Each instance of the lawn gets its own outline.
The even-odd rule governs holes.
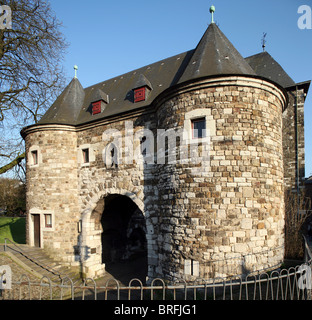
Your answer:
[[[27,243],[26,242],[25,238],[26,238],[25,218],[15,217],[16,218],[4,217],[0,217],[0,243],[4,243],[4,239],[7,238],[16,243],[23,244]]]

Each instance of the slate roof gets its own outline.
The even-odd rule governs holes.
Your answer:
[[[219,75],[227,75],[231,74],[240,75],[256,75],[254,71],[223,33],[215,23],[210,24],[195,50],[190,61],[185,70],[179,82],[180,83],[193,79],[203,77]]]
[[[217,25],[211,23],[195,49],[180,54],[160,61],[83,89],[78,79],[74,78],[41,119],[38,124],[57,124],[80,125],[123,113],[140,109],[150,105],[163,91],[180,83],[202,77],[225,75],[258,75],[272,80],[284,87],[294,83],[277,62],[267,53],[258,54],[244,59],[222,32]],[[134,103],[134,89],[145,84],[150,90],[146,101]],[[103,112],[92,115],[92,104],[98,96],[107,104]]]
[[[280,65],[280,64],[276,62],[268,52],[263,52],[246,58],[246,60],[256,73],[258,75],[271,80],[277,83],[285,88],[290,87],[295,85],[295,83]]]
[[[73,78],[69,84],[44,115],[39,122],[39,124],[45,124],[50,123],[74,125],[77,123],[78,117],[84,102],[85,92],[81,84],[77,78]]]

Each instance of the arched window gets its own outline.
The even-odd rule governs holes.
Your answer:
[[[118,168],[119,160],[119,151],[117,147],[114,143],[111,143],[107,145],[105,151],[105,164],[108,169],[113,168]]]

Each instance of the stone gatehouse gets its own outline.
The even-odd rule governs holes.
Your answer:
[[[118,261],[126,262],[139,257],[146,262],[148,279],[159,277],[171,280],[221,276],[227,275],[221,264],[211,267],[212,262],[248,255],[252,257],[248,266],[252,270],[275,266],[283,260],[284,230],[284,188],[296,188],[304,176],[304,147],[303,106],[310,82],[296,84],[266,51],[244,59],[215,23],[211,23],[196,48],[84,89],[76,77],[70,83],[38,123],[23,129],[22,134],[26,144],[27,164],[27,241],[30,245],[44,247],[68,265],[80,267],[87,276],[98,277],[103,275],[107,264]],[[240,272],[242,266],[238,265],[235,272]],[[138,263],[138,268],[143,268],[143,263]]]

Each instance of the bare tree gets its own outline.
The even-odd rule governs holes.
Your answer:
[[[0,5],[6,5],[10,7],[12,15],[12,24],[11,28],[0,29],[0,175],[19,165],[21,168],[21,162],[25,157],[23,144],[19,134],[22,127],[38,122],[43,114],[64,87],[65,80],[61,64],[63,60],[67,44],[60,30],[61,24],[56,18],[48,2],[41,0],[0,0]]]

